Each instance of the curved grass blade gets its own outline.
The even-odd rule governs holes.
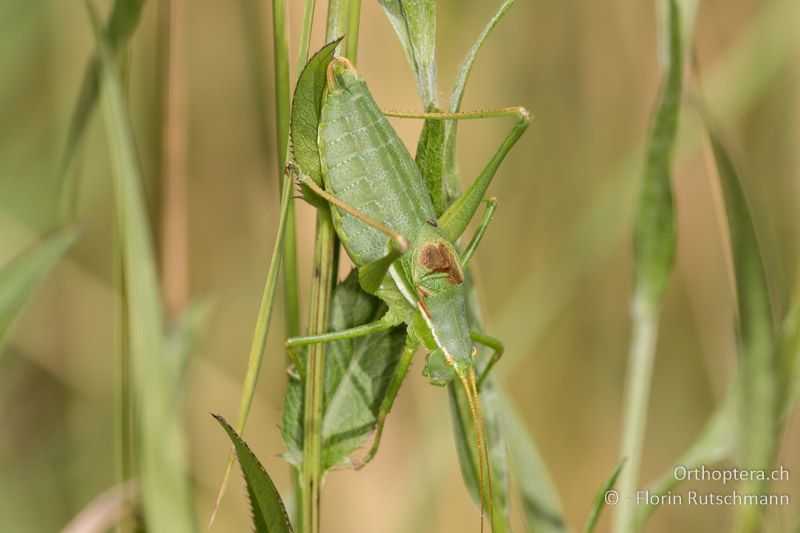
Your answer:
[[[505,0],[483,29],[460,65],[450,97],[449,111],[454,113],[460,111],[463,96],[470,73],[479,52],[486,40],[500,21],[512,6],[515,0]],[[441,156],[444,175],[444,187],[448,188],[448,194],[453,197],[459,178],[459,172],[456,157],[456,141],[458,121],[445,121],[443,151]]]
[[[618,477],[624,466],[624,458],[615,468],[609,477],[598,492],[595,498],[584,529],[584,533],[593,533],[607,500],[607,494],[614,486]]]
[[[435,41],[436,23],[435,2],[431,0],[379,0],[388,18],[403,47],[406,57],[416,76],[418,91],[424,108],[427,109],[436,103],[437,93],[437,75],[435,57]]]
[[[322,174],[317,136],[321,109],[322,98],[326,80],[326,73],[327,67],[333,57],[336,48],[342,39],[340,38],[327,44],[316,53],[309,61],[298,79],[292,103],[290,129],[291,148],[293,160],[300,168],[303,173],[313,179],[318,184],[322,185]]]
[[[522,501],[525,520],[529,530],[544,533],[564,533],[569,531],[557,493],[540,454],[517,412],[508,400],[501,396],[497,406],[502,415],[503,427],[506,435],[511,462],[513,468],[515,485]]]
[[[639,471],[643,448],[658,327],[658,318],[662,297],[674,263],[677,242],[676,225],[671,182],[671,167],[683,89],[684,46],[681,30],[681,12],[676,0],[669,0],[668,11],[662,35],[667,44],[668,57],[662,76],[662,85],[655,105],[643,178],[638,197],[634,223],[634,282],[632,308],[632,336],[626,380],[621,456],[627,460],[628,466],[621,475],[620,502],[616,509],[614,529],[618,532],[630,531],[635,511],[632,498],[639,481]]]
[[[58,168],[57,181],[60,191],[59,217],[63,222],[73,215],[77,192],[77,178],[72,173],[72,165],[85,129],[99,96],[100,71],[101,67],[99,57],[95,56],[90,59],[85,71],[80,92],[71,116],[63,154]],[[117,54],[126,47],[127,43],[138,25],[145,0],[115,0],[105,31],[110,49]]]
[[[227,433],[233,444],[246,484],[252,513],[254,529],[257,533],[291,533],[293,530],[283,502],[277,489],[266,471],[253,452],[221,415],[212,414]]]
[[[73,228],[67,228],[55,232],[33,247],[22,253],[9,263],[0,269],[0,348],[15,319],[21,312],[35,291],[39,287],[75,240],[78,232]]]
[[[742,185],[733,163],[719,137],[708,113],[698,104],[707,129],[724,201],[733,259],[738,313],[739,395],[737,440],[740,466],[747,469],[770,469],[775,459],[781,427],[780,423],[782,383],[780,372],[780,353],[778,349],[766,275],[755,228]],[[759,530],[764,508],[758,506],[744,506],[739,510],[742,532]],[[767,493],[769,481],[753,479],[743,482],[743,490],[752,493]]]
[[[86,1],[95,36],[100,67],[101,98],[112,159],[116,214],[118,218],[123,251],[125,292],[127,296],[131,354],[134,365],[134,394],[139,424],[139,456],[140,482],[147,526],[149,531],[177,533],[190,532],[196,530],[188,479],[188,470],[179,413],[173,401],[178,394],[174,362],[166,360],[164,346],[163,308],[157,279],[150,225],[144,199],[142,178],[116,60],[111,45],[101,27],[93,3]]]

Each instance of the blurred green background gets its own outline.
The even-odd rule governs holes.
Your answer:
[[[524,104],[537,118],[508,158],[492,188],[501,206],[475,261],[488,332],[506,341],[507,355],[496,368],[541,449],[572,525],[581,525],[594,494],[617,461],[622,390],[628,348],[632,204],[657,77],[654,2],[520,0],[482,50],[465,97],[464,110]],[[234,417],[277,220],[270,5],[266,0],[211,2],[184,0],[189,238],[190,293],[210,300],[214,312],[192,358],[186,416],[198,514],[202,524],[209,515],[230,444],[208,412]],[[113,417],[115,309],[111,178],[103,123],[95,112],[79,155],[81,239],[18,322],[0,359],[0,532],[56,531],[114,480]],[[723,127],[744,180],[765,257],[776,315],[784,314],[797,271],[800,197],[800,5],[794,0],[700,1],[695,41],[708,101]],[[651,480],[666,470],[692,440],[722,394],[735,365],[731,280],[720,222],[721,210],[696,117],[687,111],[681,117],[675,179],[680,238],[676,268],[665,298],[642,475]],[[85,8],[80,0],[0,0],[0,265],[55,225],[56,173],[71,112],[93,44]],[[417,360],[387,424],[381,452],[363,472],[337,471],[327,476],[322,518],[325,531],[460,531],[477,527],[477,516],[461,481],[450,425],[446,393],[425,383]],[[128,78],[131,110],[151,207],[160,204],[161,110],[157,0],[150,1],[130,47]],[[383,108],[418,110],[413,74],[377,1],[363,1],[358,67]],[[289,487],[289,467],[277,456],[283,449],[277,428],[285,383],[280,312],[275,320],[246,437],[282,489]],[[454,0],[438,2],[439,79],[444,99],[462,57],[496,6],[495,2]],[[459,141],[462,176],[475,177],[511,125],[501,119],[462,124]],[[778,489],[792,495],[793,505],[770,514],[769,530],[786,531],[800,521],[800,416],[788,422],[780,460],[795,475]],[[732,521],[728,509],[677,507],[657,510],[647,531],[726,531]],[[218,517],[217,531],[248,531],[249,513],[238,475]],[[308,297],[314,213],[308,205],[298,204],[301,295]],[[413,148],[421,125],[413,121],[394,121],[404,141]],[[290,1],[291,37],[296,37],[303,3]],[[324,5],[321,1],[311,48],[321,46]],[[514,501],[514,522],[519,523],[519,501]]]

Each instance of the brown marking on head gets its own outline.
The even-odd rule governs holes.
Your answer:
[[[450,250],[445,243],[439,242],[425,245],[420,252],[419,259],[421,264],[429,269],[434,273],[446,273],[449,281],[457,285],[463,283],[463,276],[457,263]]]

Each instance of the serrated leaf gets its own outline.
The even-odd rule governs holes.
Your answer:
[[[639,192],[634,222],[634,286],[635,298],[649,313],[658,307],[674,262],[677,239],[671,180],[671,168],[682,95],[683,49],[681,34],[681,19],[677,4],[673,0],[669,1],[669,62],[654,109],[646,156],[645,168]]]
[[[328,343],[326,350],[323,420],[323,467],[325,471],[339,464],[347,463],[349,455],[359,448],[371,435],[376,425],[378,410],[388,388],[404,348],[405,330],[403,326],[353,339]],[[386,309],[378,299],[362,290],[359,285],[357,271],[353,270],[345,280],[336,286],[331,302],[330,331],[339,331],[376,320]],[[303,384],[294,378],[289,384],[284,401],[282,436],[287,449],[283,457],[298,468],[302,468],[303,445]],[[299,357],[305,362],[305,352],[301,351]]]
[[[607,502],[607,494],[614,486],[618,477],[624,466],[624,459],[615,468],[612,473],[600,489],[596,495],[584,529],[584,533],[593,533],[603,509]]]
[[[334,56],[335,50],[342,37],[325,45],[310,59],[300,75],[295,90],[292,102],[290,132],[292,155],[294,161],[305,175],[310,176],[318,185],[323,184],[319,150],[317,140],[322,100],[326,82],[326,74],[328,65]]]
[[[437,102],[437,78],[435,58],[435,43],[436,23],[435,2],[431,0],[379,0],[388,18],[402,45],[407,59],[416,76],[418,91],[423,104],[423,108],[427,109]]]
[[[501,397],[499,407],[503,421],[514,477],[515,486],[522,501],[524,516],[529,530],[544,533],[563,533],[568,531],[559,499],[544,463],[533,440],[524,426],[516,410],[508,401]]]
[[[249,447],[223,417],[214,414],[213,416],[225,430],[232,442],[246,483],[253,518],[254,530],[258,533],[291,533],[293,530],[283,502],[278,491],[270,477],[256,456]]]
[[[434,206],[437,218],[444,212],[443,166],[445,131],[445,121],[439,120],[425,119],[418,142],[415,160],[417,166],[424,180],[428,192]],[[434,106],[427,110],[433,112],[442,112]]]
[[[9,263],[0,268],[0,348],[15,319],[20,313],[35,291],[39,287],[75,240],[77,233],[74,228],[66,228],[52,234],[31,248],[19,255]]]

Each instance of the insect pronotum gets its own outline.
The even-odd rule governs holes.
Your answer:
[[[303,346],[352,338],[384,330],[403,323],[407,325],[406,347],[380,410],[373,445],[360,464],[368,463],[378,450],[384,422],[416,351],[421,346],[427,351],[425,373],[434,384],[443,385],[457,379],[463,388],[472,414],[478,456],[482,531],[485,502],[489,501],[489,513],[492,517],[492,487],[488,453],[478,392],[484,378],[503,353],[501,341],[468,329],[465,306],[464,269],[472,258],[497,207],[494,199],[485,200],[487,207],[476,232],[461,255],[455,245],[480,207],[487,189],[504,157],[529,125],[530,117],[526,109],[517,107],[471,113],[447,113],[389,114],[396,117],[438,119],[471,119],[514,115],[517,121],[483,171],[457,200],[437,218],[430,194],[416,164],[368,90],[365,81],[347,58],[335,57],[327,66],[327,80],[323,95],[317,136],[323,181],[319,185],[298,166],[291,167],[305,193],[324,199],[331,211],[336,233],[352,261],[359,269],[361,288],[385,301],[389,310],[379,320],[342,331],[288,339],[285,344],[299,375],[304,379],[304,368],[293,349]],[[495,350],[480,376],[475,376],[476,342]]]

